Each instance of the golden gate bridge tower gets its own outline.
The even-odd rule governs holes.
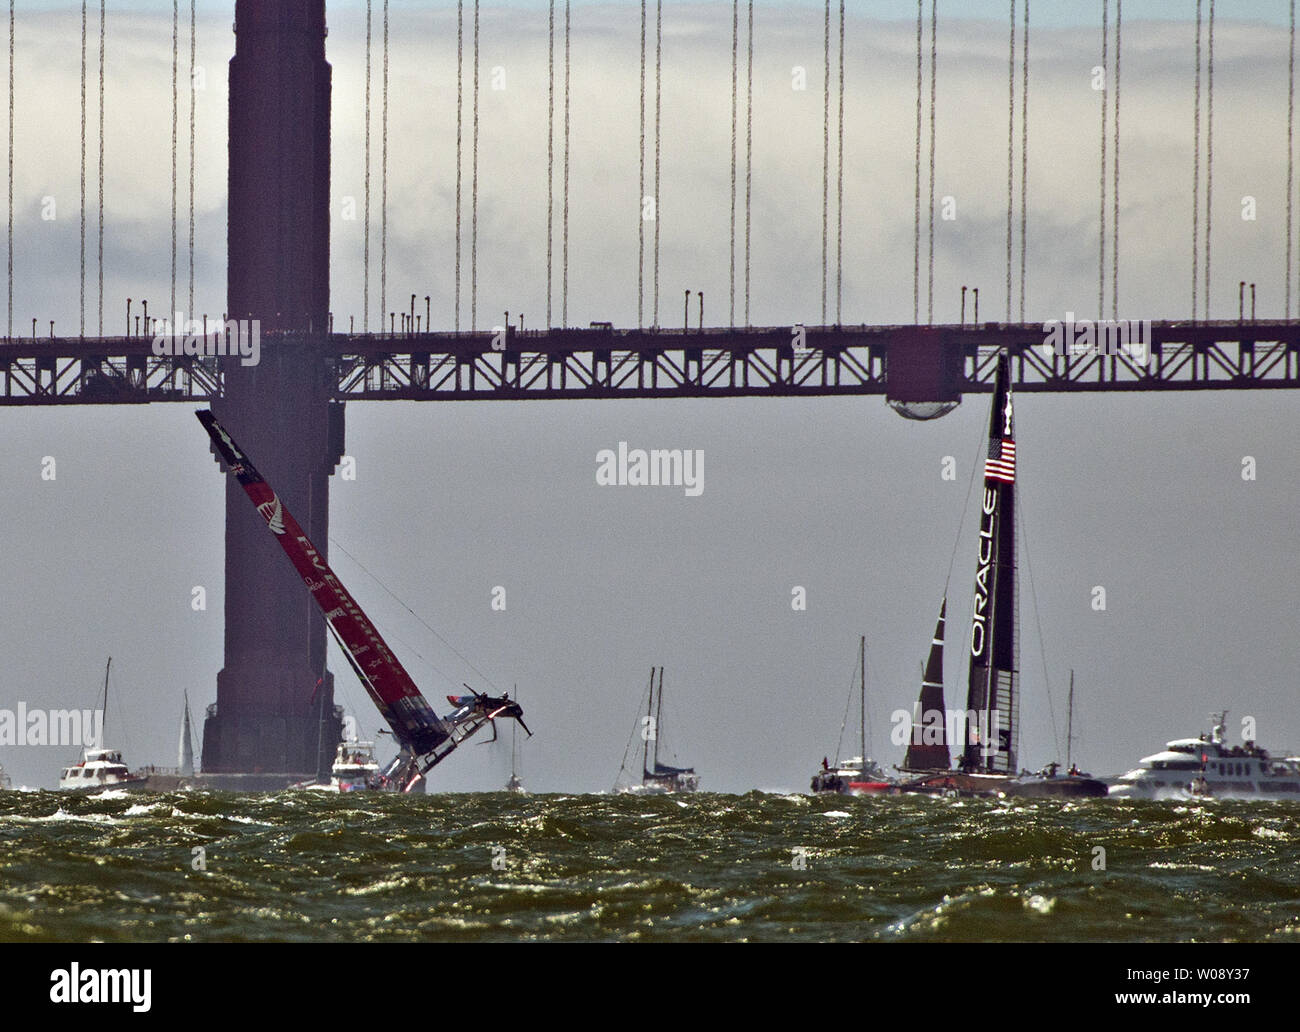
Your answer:
[[[324,347],[328,328],[331,70],[325,56],[325,0],[286,0],[272,4],[240,0],[235,7],[235,54],[229,65],[228,318],[260,323],[264,346],[255,366],[234,357],[224,359],[224,390],[213,406],[219,418],[265,465],[267,474],[322,551],[328,546],[329,478],[343,451],[343,405],[331,402],[332,387]],[[341,729],[334,713],[332,675],[326,671],[326,627],[314,604],[233,477],[226,479],[225,664],[218,676],[217,700],[204,725],[202,762],[205,773],[316,771],[321,740],[332,749]],[[321,693],[328,726],[322,729],[319,709],[303,703]]]

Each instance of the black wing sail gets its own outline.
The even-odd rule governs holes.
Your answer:
[[[945,634],[946,597],[942,603],[923,677],[919,701],[919,712],[913,722],[912,736],[906,753],[903,770],[920,771],[950,768],[949,744],[946,737],[946,721],[943,674],[943,653]]]
[[[1014,774],[1017,770],[1018,708],[1018,665],[1016,629],[1015,481],[1016,453],[1008,356],[1002,352],[998,360],[991,411],[979,522],[978,550],[972,623],[969,641],[970,659],[966,718],[975,722],[968,730],[963,758],[965,769]]]

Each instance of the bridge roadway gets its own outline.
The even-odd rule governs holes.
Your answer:
[[[998,349],[1010,350],[1015,389],[1025,392],[1141,391],[1300,388],[1300,321],[1226,321],[1200,322],[1151,322],[1148,362],[1138,353],[1061,355],[1046,344],[1043,324],[709,328],[621,330],[604,323],[581,329],[356,334],[262,334],[259,343],[261,359],[274,348],[280,361],[324,362],[334,400],[496,400],[651,397],[882,395],[900,402],[957,402],[963,394],[990,391]],[[209,403],[223,391],[222,364],[239,358],[156,354],[153,338],[142,334],[123,337],[34,337],[0,340],[0,405],[131,404],[172,401]]]

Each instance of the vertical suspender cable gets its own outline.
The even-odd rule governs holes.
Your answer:
[[[729,326],[735,326],[736,239],[736,181],[737,159],[738,55],[738,10],[739,0],[733,0],[732,78],[731,117],[730,218],[730,270],[729,285],[730,303]]]
[[[1029,45],[1029,0],[1024,0],[1022,42],[1022,109],[1021,132],[1020,249],[1019,320],[1023,324],[1025,320],[1025,293],[1027,226],[1027,155],[1028,133]]]
[[[1116,0],[1115,37],[1114,130],[1112,197],[1112,288],[1111,292],[1112,320],[1118,320],[1119,220],[1120,150],[1120,112],[1122,0]]]
[[[1100,195],[1099,222],[1099,258],[1098,319],[1104,319],[1106,227],[1106,142],[1108,87],[1106,80],[1108,74],[1108,0],[1102,0],[1102,43],[1101,66],[1103,79],[1101,103],[1100,152],[1101,168],[1099,186]]]
[[[839,15],[839,73],[837,151],[837,241],[836,264],[837,268],[836,281],[836,326],[842,323],[842,249],[843,227],[843,165],[844,133],[844,88],[845,0],[840,0]]]
[[[562,275],[562,326],[567,328],[567,306],[569,250],[569,178],[570,156],[570,0],[565,0],[565,57],[564,80],[564,151],[563,156]]]
[[[383,330],[383,316],[386,310],[386,230],[387,184],[388,124],[389,106],[389,7],[388,0],[384,0],[383,11],[382,111],[381,120],[381,210],[380,283],[380,325]]]
[[[363,228],[364,240],[363,263],[363,332],[368,332],[370,232],[371,169],[371,75],[372,53],[372,0],[366,0],[366,61],[364,106],[365,110],[364,151],[364,215]]]
[[[103,250],[104,228],[104,111],[105,89],[105,16],[106,0],[100,1],[99,69],[99,99],[98,172],[98,335],[103,337]]]
[[[1205,318],[1208,322],[1210,311],[1211,275],[1212,184],[1213,134],[1213,94],[1215,1],[1209,0],[1206,72],[1206,87],[1205,182],[1206,199],[1205,208],[1204,302]]]
[[[547,148],[547,223],[546,296],[546,328],[552,327],[552,299],[553,295],[552,280],[553,248],[553,177],[554,155],[554,86],[555,82],[554,65],[554,38],[555,0],[550,0],[548,24],[548,116],[547,127],[548,131]]]
[[[171,190],[171,295],[167,318],[171,320],[176,309],[177,223],[178,165],[178,111],[179,107],[178,86],[179,44],[179,0],[173,0],[173,55],[172,78],[172,134],[171,145],[172,167]]]
[[[748,8],[747,59],[746,157],[745,228],[745,268],[744,283],[745,303],[744,307],[746,328],[750,325],[750,276],[751,230],[753,110],[753,0],[749,0]]]
[[[477,281],[477,211],[478,187],[479,96],[479,35],[480,7],[479,0],[474,0],[473,74],[472,95],[472,165],[471,188],[471,332],[476,330]]]
[[[644,260],[645,238],[645,148],[646,126],[646,29],[647,17],[646,0],[641,0],[641,48],[640,81],[639,180],[639,189],[637,201],[638,229],[638,330],[644,326]]]
[[[1009,107],[1008,122],[1007,211],[1006,256],[1006,322],[1011,322],[1013,211],[1014,155],[1014,124],[1015,40],[1015,0],[1010,0],[1009,61],[1008,92],[1008,101]]]
[[[661,79],[662,53],[662,0],[656,0],[656,53],[655,76],[654,159],[654,198],[655,220],[653,250],[653,310],[652,325],[658,329],[660,230],[661,215],[660,204],[661,128],[661,96],[662,92]]]
[[[922,45],[923,23],[923,0],[917,0],[916,55],[916,120],[914,164],[915,170],[914,215],[914,323],[919,323],[919,280],[920,228],[921,139],[922,121]]]
[[[190,319],[194,319],[194,268],[195,218],[194,197],[195,193],[196,95],[194,82],[196,58],[196,0],[191,0],[190,51],[190,112],[189,127],[190,131],[189,148],[189,220],[188,259],[189,273],[187,313]]]
[[[8,256],[8,292],[7,337],[12,338],[13,292],[13,179],[14,157],[14,47],[15,31],[14,0],[10,0],[9,9],[9,79],[8,102]]]
[[[1195,60],[1194,125],[1193,203],[1192,222],[1191,300],[1192,304],[1192,321],[1197,319],[1199,241],[1198,235],[1200,198],[1199,179],[1201,149],[1200,144],[1201,53],[1202,25],[1202,7],[1201,0],[1197,0],[1196,10]]]
[[[1291,316],[1291,294],[1293,190],[1294,157],[1293,144],[1294,98],[1295,34],[1295,0],[1290,0],[1290,29],[1288,75],[1287,155],[1286,192],[1285,294],[1284,318],[1289,321]]]
[[[929,232],[928,255],[927,324],[933,324],[934,271],[935,185],[936,115],[937,28],[937,0],[931,0],[930,83],[929,138]]]
[[[824,0],[824,62],[823,177],[822,240],[822,298],[821,321],[825,325],[827,316],[829,213],[829,136],[830,114],[830,0]]]
[[[457,15],[457,117],[456,154],[456,189],[455,212],[454,325],[455,332],[459,333],[460,327],[462,234],[461,225],[463,164],[463,14],[464,0],[458,0]]]
[[[84,337],[85,331],[85,248],[86,226],[86,115],[87,111],[86,88],[86,80],[87,0],[82,0],[81,61],[81,94],[80,184],[80,336]]]

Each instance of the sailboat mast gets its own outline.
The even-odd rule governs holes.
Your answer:
[[[649,771],[649,743],[652,736],[657,739],[657,727],[655,726],[653,713],[655,668],[652,666],[651,670],[648,697],[645,734],[643,734],[643,778]]]
[[[109,672],[111,668],[111,656],[109,656],[106,666],[104,684],[103,717],[100,730],[101,732],[99,745],[102,749],[106,740],[106,736],[103,729],[106,724],[108,703]]]
[[[860,713],[860,754],[863,764],[863,770],[865,771],[867,753],[866,746],[865,715],[865,635],[861,635],[860,640],[860,654],[859,658],[860,674],[860,702],[861,706]]]
[[[657,774],[659,767],[659,754],[663,688],[663,675],[664,669],[661,665],[659,668],[659,684],[657,710],[654,723],[655,729],[655,744],[654,751],[655,771]]]
[[[1074,687],[1074,677],[1073,670],[1070,671],[1070,678],[1068,700],[1067,735],[1067,770],[1073,770],[1072,759],[1072,731],[1073,709]]]

